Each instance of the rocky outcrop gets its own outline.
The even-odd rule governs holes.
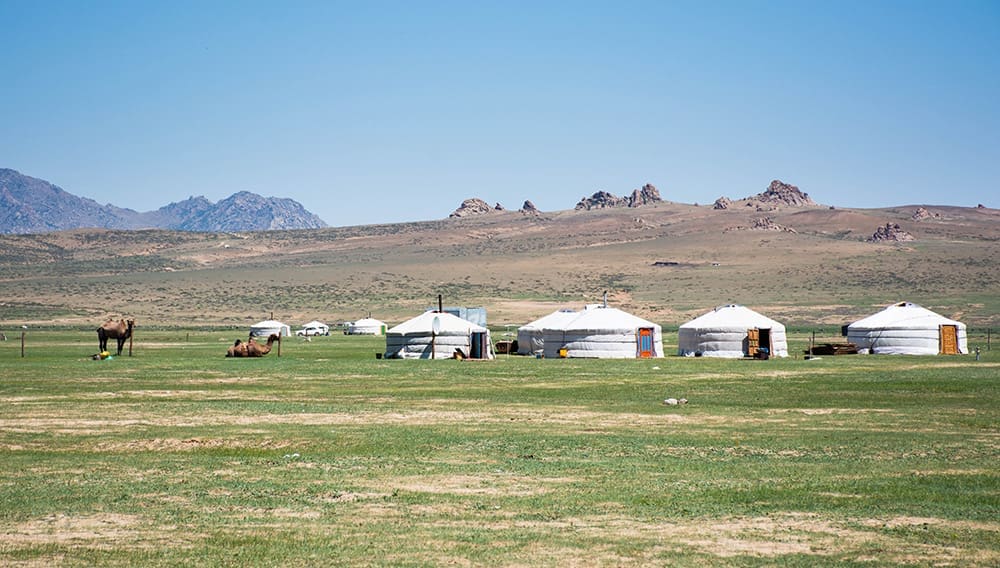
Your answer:
[[[541,214],[541,212],[530,200],[526,200],[519,211],[525,215],[531,215],[536,216]]]
[[[463,201],[461,205],[453,212],[449,216],[449,218],[460,218],[487,214],[504,211],[503,207],[498,202],[494,208],[483,200],[478,198],[471,198]]]
[[[902,242],[913,241],[914,237],[909,233],[903,230],[898,224],[886,223],[886,225],[878,227],[871,237],[865,241],[875,243],[886,242]]]
[[[591,196],[582,198],[575,207],[576,210],[585,210],[626,207],[635,208],[663,201],[656,187],[647,183],[642,188],[634,190],[630,196],[622,198],[605,191],[598,191]]]
[[[738,226],[726,228],[724,232],[737,231],[776,231],[792,233],[798,233],[795,229],[777,224],[769,217],[759,217],[753,219],[750,226]]]
[[[713,209],[718,210],[722,210],[727,209],[731,206],[733,202],[728,197],[722,196],[715,201],[713,205]]]
[[[627,201],[608,192],[602,191],[597,191],[592,196],[582,198],[575,207],[575,210],[586,210],[612,208],[623,207],[627,205]]]
[[[916,221],[921,221],[927,219],[937,219],[942,216],[938,213],[932,213],[923,207],[918,207],[915,211],[911,216],[911,220]]]
[[[640,189],[636,189],[627,200],[627,206],[633,208],[656,203],[663,201],[656,187],[647,183]]]
[[[754,197],[761,202],[794,207],[815,206],[818,204],[810,198],[807,193],[800,191],[798,187],[790,184],[786,184],[778,180],[772,180],[767,190]]]

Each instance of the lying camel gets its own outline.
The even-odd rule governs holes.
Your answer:
[[[267,342],[263,345],[257,342],[251,337],[245,342],[237,339],[233,346],[228,349],[225,357],[261,357],[271,352],[272,344],[279,339],[278,335],[272,333],[268,338]]]
[[[100,326],[97,330],[100,352],[107,352],[107,347],[108,339],[117,339],[117,356],[121,356],[125,341],[132,335],[134,324],[134,319],[121,319],[118,323],[110,319]]]

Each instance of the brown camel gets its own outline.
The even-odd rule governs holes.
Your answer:
[[[257,342],[251,337],[245,342],[237,339],[233,346],[228,349],[225,357],[261,357],[271,352],[272,344],[279,339],[278,335],[272,333],[268,338],[266,344],[261,344]]]
[[[107,351],[107,347],[108,339],[117,339],[117,354],[119,357],[122,353],[125,341],[132,336],[134,324],[134,319],[121,319],[118,323],[110,319],[99,327],[97,330],[100,352]]]

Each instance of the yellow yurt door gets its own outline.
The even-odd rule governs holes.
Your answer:
[[[956,325],[940,325],[940,354],[958,354],[957,327]]]

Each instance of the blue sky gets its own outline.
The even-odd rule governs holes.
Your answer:
[[[649,181],[670,201],[710,203],[723,194],[736,199],[762,191],[775,178],[797,185],[822,204],[865,207],[926,203],[1000,207],[1000,1],[819,1],[617,2],[461,1],[452,2],[56,1],[0,0],[0,70],[0,165],[52,182],[75,194],[144,211],[200,194],[216,201],[240,190],[296,199],[333,226],[443,218],[469,196],[517,208],[528,198],[543,210],[567,209],[599,189],[623,195]]]

